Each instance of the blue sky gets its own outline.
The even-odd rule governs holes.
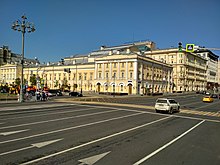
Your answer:
[[[156,43],[158,48],[168,48],[172,46],[176,47],[180,40],[183,44],[192,43],[207,47],[213,47],[220,48],[220,0],[126,0],[0,0],[0,46],[7,45],[14,53],[21,53],[21,33],[11,29],[11,24],[25,14],[29,22],[35,23],[36,31],[33,33],[27,33],[25,36],[25,57],[30,58],[38,57],[41,62],[58,61],[62,58],[77,54],[84,54],[98,49],[102,45],[112,46],[140,40],[150,40]],[[213,51],[218,55],[220,55],[220,51]]]

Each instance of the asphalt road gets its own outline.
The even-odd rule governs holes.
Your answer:
[[[218,113],[220,101],[216,99],[213,103],[201,103],[201,95],[193,95],[181,96],[174,96],[181,103],[181,112],[171,115],[167,114],[155,113],[152,106],[157,98],[145,97],[141,97],[121,99],[108,99],[103,103],[93,103],[73,102],[59,103],[51,102],[35,104],[26,104],[14,106],[0,107],[0,164],[44,164],[87,165],[134,165],[155,164],[160,165],[181,164],[193,164],[206,165],[208,164],[219,165],[220,159],[220,117]]]

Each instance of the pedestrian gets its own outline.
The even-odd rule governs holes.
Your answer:
[[[42,100],[45,101],[46,101],[46,96],[45,92],[42,92]]]

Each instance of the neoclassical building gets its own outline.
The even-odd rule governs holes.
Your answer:
[[[26,80],[30,80],[31,75],[35,75],[43,81],[43,84],[53,89],[61,87],[64,83],[69,86],[70,90],[77,91],[84,91],[111,94],[115,93],[120,94],[143,94],[161,92],[172,92],[172,78],[173,70],[172,66],[163,62],[152,59],[143,55],[143,52],[153,49],[155,45],[151,42],[142,42],[140,43],[123,45],[112,47],[101,46],[100,50],[94,51],[86,55],[80,55],[64,58],[63,62],[43,64],[32,66],[26,66],[24,70],[24,76]],[[39,83],[37,88],[40,88]]]
[[[199,49],[195,51],[195,53],[201,56],[207,60],[206,66],[207,68],[206,67],[207,82],[206,87],[207,89],[211,89],[213,90],[217,89],[219,84],[218,79],[218,73],[220,70],[218,72],[218,60],[219,56],[216,55],[211,51],[207,49],[203,48],[197,48]]]
[[[207,80],[207,59],[200,55],[196,53],[190,52],[186,52],[186,50],[182,48],[182,51],[178,51],[180,50],[176,48],[172,48],[170,49],[166,49],[156,50],[145,52],[145,57],[150,57],[158,61],[162,61],[173,66],[173,81],[174,91],[189,91],[206,90]]]
[[[16,81],[15,80],[16,78],[20,78],[21,76],[21,55],[14,53],[12,53],[8,46],[3,46],[1,47],[0,48],[0,84],[11,84]],[[24,65],[33,65],[40,62],[36,59],[32,59],[26,58],[24,60]]]
[[[24,73],[25,85],[31,85],[31,77],[35,76],[37,80],[37,88],[39,89],[46,86],[52,89],[59,89],[65,84],[71,91],[84,91],[111,94],[115,93],[120,94],[140,94],[157,93],[172,92],[189,91],[206,90],[208,82],[212,80],[214,81],[213,72],[217,73],[217,69],[213,64],[213,59],[207,58],[208,57],[217,57],[210,53],[205,55],[204,52],[187,52],[183,48],[180,52],[178,48],[164,49],[156,49],[155,43],[148,41],[140,42],[121,45],[108,47],[106,46],[101,46],[100,49],[85,55],[77,55],[63,58],[63,61],[53,63],[41,64],[38,62],[26,62],[24,65]],[[18,62],[13,64],[9,63],[1,66],[0,70],[1,82],[12,82],[15,78],[20,77],[21,73],[19,72],[20,64]]]

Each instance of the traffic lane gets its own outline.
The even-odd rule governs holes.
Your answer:
[[[220,104],[220,100],[216,100],[215,98],[214,102],[210,103],[203,102],[201,101],[197,103],[186,106],[183,107],[191,110],[201,111],[216,112],[220,111],[219,104]]]
[[[219,112],[220,110],[220,100],[218,99],[214,99],[214,102],[210,103],[203,103],[203,106],[199,107],[198,106],[198,110],[212,112]]]
[[[115,164],[128,165],[132,165],[147,155],[151,153],[162,146],[168,142],[172,140],[191,128],[193,126],[198,123],[198,121],[192,120],[185,121],[187,120],[179,118],[173,118],[172,120],[170,119],[163,122],[165,123],[158,123],[154,125],[149,129],[145,131],[141,132],[139,136],[135,136],[135,138],[126,140],[117,148],[114,148],[112,152],[107,156],[103,159],[96,164],[98,165],[104,164],[107,165]],[[113,164],[112,162],[111,160],[113,160]]]
[[[27,110],[26,107],[21,106],[24,108],[14,111],[8,111],[0,112],[0,119],[3,120],[8,117],[12,118],[15,117],[23,117],[25,115],[33,115],[38,114],[36,115],[44,114],[48,112],[48,113],[51,112],[59,112],[66,109],[74,109],[78,108],[83,107],[82,105],[78,104],[64,104],[66,105],[62,104],[64,105],[58,106],[56,105],[48,107],[42,106],[43,107],[39,106],[38,108],[34,108],[30,107],[29,106]]]
[[[12,128],[28,125],[32,125],[45,123],[56,120],[64,120],[68,118],[69,117],[70,118],[74,116],[78,116],[80,115],[87,114],[95,112],[101,112],[107,110],[103,108],[91,107],[86,106],[84,107],[75,107],[63,108],[57,111],[57,109],[48,111],[46,108],[43,113],[41,112],[37,112],[34,114],[30,114],[28,113],[21,116],[20,114],[16,116],[10,117],[11,116],[0,119],[0,122],[2,122],[2,124],[0,126],[0,130],[7,128]]]
[[[180,134],[181,134],[190,128],[194,125],[198,123],[198,121],[192,120],[187,120],[178,118],[170,117],[165,117],[161,121],[154,123],[150,125],[146,125],[135,130],[129,131],[123,134],[119,134],[116,136],[102,140],[90,144],[79,148],[76,148],[67,152],[45,159],[36,164],[67,164],[76,165],[80,164],[80,160],[88,158],[92,156],[104,153],[108,153],[106,156],[94,164],[100,165],[104,165],[102,164],[109,165],[116,164],[127,165],[132,164],[147,153],[150,153],[165,143],[171,140]],[[87,143],[89,142],[85,140],[83,144]],[[143,123],[146,124],[147,122]]]
[[[14,112],[19,111],[27,111],[31,108],[32,109],[38,109],[44,107],[44,108],[46,107],[48,108],[57,106],[56,107],[66,106],[67,105],[68,107],[68,104],[64,103],[54,102],[31,102],[31,104],[27,103],[21,103],[13,105],[8,104],[8,105],[4,107],[0,107],[0,113]]]
[[[21,162],[33,159],[33,158],[40,157],[43,155],[47,155],[58,151],[70,148],[74,146],[82,145],[82,144],[119,132],[144,123],[153,121],[159,119],[164,118],[164,115],[159,115],[149,114],[138,112],[130,115],[126,115],[116,118],[111,118],[107,120],[94,123],[88,123],[85,125],[80,126],[82,127],[77,127],[73,129],[46,135],[37,137],[4,144],[1,144],[1,151],[4,147],[4,151],[0,152],[3,153],[8,152],[12,150],[17,150],[21,148],[24,148],[33,144],[41,142],[46,141],[61,139],[60,141],[51,145],[44,147],[41,149],[32,148],[28,150],[24,150],[10,154],[2,155],[2,161],[6,162],[11,161],[9,163],[17,162]]]
[[[158,164],[156,165],[173,164],[177,165],[180,164],[194,164],[205,165],[210,164],[215,165],[219,165],[220,159],[220,144],[219,140],[220,134],[220,123],[208,122],[204,122],[204,123],[194,130],[189,134],[160,152],[149,159],[140,165],[153,165]]]
[[[108,120],[112,118],[116,118],[133,114],[135,112],[126,111],[119,109],[121,108],[114,109],[108,108],[104,109],[102,108],[97,112],[96,113],[97,109],[92,112],[84,112],[83,114],[70,116],[62,118],[57,118],[52,120],[40,121],[40,117],[38,122],[35,122],[35,124],[30,121],[30,123],[26,123],[22,125],[14,125],[18,127],[19,128],[7,128],[1,129],[0,135],[0,144],[3,144],[11,142],[15,142],[15,143],[20,140],[30,139],[33,138],[45,135],[49,135],[58,132],[62,132],[77,128],[81,125],[86,125],[89,123],[96,123],[96,122]],[[22,131],[19,133],[15,133],[9,136],[3,136],[3,134],[10,132],[12,131]]]
[[[158,98],[166,98],[168,97],[166,96],[159,96],[155,97],[141,97],[129,99],[128,97],[128,99],[124,99],[117,102],[123,103],[127,103],[141,105],[154,106],[157,99]],[[182,95],[174,96],[169,96],[168,98],[172,98],[177,100],[181,105],[197,102],[201,102],[200,101],[202,97],[195,94],[196,95],[189,95],[185,96],[187,95],[181,96]]]

